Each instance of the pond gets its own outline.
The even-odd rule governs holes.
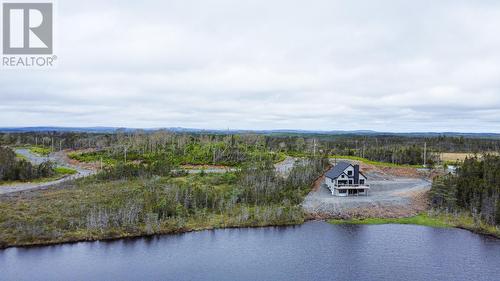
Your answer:
[[[104,242],[87,242],[30,248],[11,248],[0,251],[0,280],[6,280],[413,280],[500,280],[500,240],[458,229],[445,229],[411,225],[332,225],[325,222],[309,222],[299,226],[210,230],[183,234]]]

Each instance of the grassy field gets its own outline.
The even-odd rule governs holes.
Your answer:
[[[408,224],[421,225],[435,227],[451,227],[454,226],[444,221],[439,218],[430,216],[425,213],[422,213],[416,216],[400,218],[377,218],[357,219],[343,220],[335,219],[329,220],[330,223],[335,224],[366,224],[370,225],[375,224]]]
[[[39,156],[47,156],[52,152],[50,148],[39,146],[33,146],[28,148],[30,152]]]
[[[432,227],[456,227],[470,230],[474,232],[494,236],[500,239],[500,228],[495,226],[489,225],[481,221],[475,220],[469,215],[465,213],[457,214],[451,214],[440,212],[430,212],[426,213],[422,213],[416,216],[401,218],[379,218],[357,219],[346,220],[334,219],[329,220],[328,222],[334,224],[363,224],[367,225],[382,224],[410,224],[427,226]]]
[[[77,173],[77,171],[73,169],[65,167],[56,167],[55,170],[56,174],[61,175],[72,175]]]
[[[479,156],[482,154],[466,153],[442,153],[441,152],[440,157],[443,162],[453,163],[454,162],[461,162],[468,158],[474,157],[475,155]],[[483,152],[486,153],[495,155],[499,155],[499,153],[497,152]]]

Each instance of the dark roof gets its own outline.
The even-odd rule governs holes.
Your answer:
[[[333,167],[328,171],[327,171],[325,175],[329,178],[334,179],[340,176],[344,171],[347,168],[352,165],[350,163],[343,161],[339,161],[338,164]]]

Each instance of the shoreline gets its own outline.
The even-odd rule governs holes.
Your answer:
[[[125,235],[121,235],[116,237],[88,238],[59,240],[44,242],[23,243],[7,245],[0,245],[0,251],[12,248],[32,248],[72,244],[83,242],[109,242],[121,240],[129,240],[181,234],[202,231],[222,229],[230,229],[239,228],[243,229],[250,228],[285,227],[299,226],[305,223],[315,221],[323,222],[335,225],[372,225],[395,224],[402,224],[417,225],[438,228],[454,228],[466,230],[479,235],[489,236],[493,238],[500,239],[500,233],[490,232],[482,228],[476,228],[472,226],[457,224],[453,224],[446,220],[441,216],[430,216],[424,213],[421,213],[415,216],[395,218],[375,218],[353,219],[329,218],[324,218],[306,217],[303,222],[298,223],[268,224],[270,225],[240,226],[214,226],[187,228],[170,231],[162,231],[150,234],[145,233]],[[405,222],[423,216],[434,222],[442,223],[442,225],[421,223],[417,223]],[[451,216],[447,214],[447,219]]]
[[[5,250],[11,248],[34,248],[41,247],[62,245],[67,244],[73,244],[83,242],[109,242],[121,240],[129,240],[145,238],[149,238],[158,236],[175,235],[194,232],[214,230],[223,229],[233,229],[238,228],[242,229],[255,228],[280,227],[286,227],[299,226],[305,223],[314,220],[305,220],[300,223],[268,224],[270,225],[240,226],[210,226],[206,227],[192,228],[180,229],[171,231],[167,231],[149,234],[146,233],[126,235],[115,237],[91,238],[72,239],[57,241],[40,242],[15,244],[5,246],[0,244],[0,251]]]
[[[480,235],[484,235],[500,239],[500,230],[496,229],[495,226],[485,224],[481,221],[479,227],[466,222],[473,219],[468,215],[462,214],[456,217],[450,214],[442,213],[431,215],[427,213],[423,212],[415,216],[394,218],[374,218],[350,219],[334,218],[326,219],[327,222],[333,224],[370,225],[393,224],[408,224],[425,226],[429,227],[446,228],[454,228],[466,230]]]

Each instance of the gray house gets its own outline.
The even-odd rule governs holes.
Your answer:
[[[360,171],[359,165],[353,165],[345,161],[341,161],[327,172],[325,176],[325,183],[331,192],[335,196],[350,196],[367,195],[370,187],[367,183],[367,177],[363,174]]]

